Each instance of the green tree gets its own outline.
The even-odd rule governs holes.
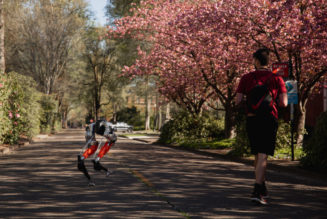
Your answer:
[[[86,70],[80,79],[84,89],[80,91],[80,96],[82,96],[86,107],[89,109],[90,115],[96,119],[99,119],[100,109],[104,106],[112,104],[119,99],[120,94],[123,81],[118,78],[118,71],[116,51],[117,46],[115,41],[104,38],[105,29],[101,27],[89,27],[85,39],[85,51],[83,56],[86,64]]]
[[[10,35],[15,35],[11,47],[11,53],[15,58],[9,56],[9,64],[11,69],[26,75],[32,76],[40,86],[44,93],[49,94],[56,92],[57,83],[59,79],[65,74],[68,62],[70,61],[71,55],[70,50],[75,46],[75,39],[83,28],[86,19],[85,15],[86,5],[84,1],[80,0],[68,1],[70,0],[31,0],[25,6],[20,9],[19,17],[16,17],[17,24],[11,27],[11,31],[13,31]]]
[[[10,1],[6,1],[6,51],[7,53],[6,60],[9,71],[15,71],[21,74],[31,76],[37,82],[39,90],[46,94],[51,104],[49,105],[46,100],[42,99],[44,104],[43,115],[48,118],[42,118],[43,124],[44,129],[48,129],[48,125],[52,126],[56,123],[53,119],[62,119],[62,127],[66,127],[68,113],[71,108],[72,103],[70,100],[75,94],[69,91],[72,78],[71,74],[75,74],[72,66],[82,58],[79,54],[82,54],[81,38],[88,20],[88,12],[86,9],[86,4],[84,0],[76,0],[72,1],[66,0],[14,0]],[[56,106],[50,112],[47,106]]]
[[[139,4],[140,0],[109,0],[106,7],[106,14],[109,19],[111,23],[117,18],[119,18],[130,14],[130,10],[132,7],[136,7]]]

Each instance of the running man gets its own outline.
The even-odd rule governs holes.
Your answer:
[[[253,55],[253,63],[256,70],[244,75],[241,79],[237,89],[236,104],[240,104],[245,97],[247,104],[246,113],[247,117],[246,122],[246,129],[250,144],[251,149],[251,153],[255,155],[254,170],[255,168],[255,180],[254,189],[251,198],[252,201],[262,204],[267,204],[266,199],[268,195],[265,176],[267,164],[267,157],[274,154],[277,130],[278,126],[278,107],[286,107],[288,102],[287,97],[287,92],[284,81],[280,76],[273,74],[269,68],[267,67],[269,62],[269,50],[265,49],[258,49]],[[254,91],[255,86],[257,90],[266,90],[266,94],[263,98],[259,96],[259,101],[254,104],[249,104],[251,96],[255,96]],[[265,102],[267,103],[266,107],[260,107]],[[264,109],[259,112],[259,109]]]

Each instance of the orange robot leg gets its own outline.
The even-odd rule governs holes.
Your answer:
[[[109,142],[106,142],[105,144],[101,149],[97,157],[99,159],[101,159],[109,150],[114,143],[113,142],[109,144]]]
[[[83,154],[84,159],[88,158],[88,157],[96,152],[98,147],[98,143],[95,144],[90,146]]]

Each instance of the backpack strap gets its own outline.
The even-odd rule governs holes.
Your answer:
[[[268,85],[269,85],[271,80],[274,76],[272,73],[263,83],[264,86],[265,84],[270,92],[271,92],[271,90]],[[257,85],[258,85],[258,81],[257,78],[253,72],[252,75],[252,76],[256,84]]]

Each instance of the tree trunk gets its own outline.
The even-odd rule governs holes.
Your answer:
[[[53,134],[57,131],[55,129],[56,117],[56,113],[51,113],[51,121],[50,119],[51,123],[51,134]]]
[[[166,113],[165,122],[169,121],[171,119],[170,110],[170,103],[167,103],[166,108]]]
[[[146,82],[145,87],[145,130],[150,130],[150,120],[151,100],[149,98],[149,89],[148,87],[149,79],[147,75],[146,79],[145,84]]]
[[[4,8],[3,1],[5,0],[0,0],[0,73],[5,73],[5,51],[4,40],[5,36],[4,19]]]
[[[100,97],[98,92],[98,88],[96,87],[95,89],[96,93],[95,91],[94,104],[95,116],[95,120],[96,122],[99,118],[100,102]]]
[[[116,123],[117,121],[117,106],[118,105],[114,104],[113,115],[113,123]]]
[[[147,94],[146,96],[146,101],[145,99],[146,104],[145,117],[146,121],[145,122],[145,130],[150,130],[150,115],[151,111],[150,113],[151,109],[151,100],[148,96]]]
[[[96,122],[98,119],[98,112],[96,104],[96,100],[94,99],[93,109],[94,111],[94,118]]]
[[[296,116],[297,114],[296,123],[296,131],[297,135],[296,142],[297,147],[302,147],[303,145],[304,134],[305,128],[306,109],[305,107],[306,105],[306,100],[305,103],[299,103],[297,109],[297,111]]]
[[[230,106],[226,106],[225,109],[225,117],[224,121],[225,129],[225,138],[226,138],[230,139],[235,137],[236,133],[235,130],[235,116],[233,111],[231,107]]]
[[[62,127],[63,129],[67,129],[68,125],[67,124],[67,110],[65,110],[62,114]]]
[[[158,119],[157,126],[157,130],[160,130],[162,126],[162,108],[160,105],[158,108]]]
[[[162,114],[161,105],[159,103],[159,95],[157,91],[156,96],[156,103],[155,124],[154,129],[159,130],[161,128],[162,122]]]

